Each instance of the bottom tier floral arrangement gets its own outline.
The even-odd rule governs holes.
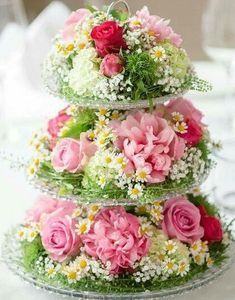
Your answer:
[[[69,291],[92,292],[104,294],[121,295],[126,293],[155,292],[182,286],[198,278],[214,268],[221,269],[224,263],[228,258],[228,250],[232,244],[231,223],[227,224],[219,215],[216,207],[208,201],[205,195],[186,194],[188,195],[175,197],[165,201],[155,201],[152,205],[100,207],[94,204],[85,206],[77,205],[70,201],[61,201],[43,196],[39,197],[27,214],[23,224],[10,232],[6,237],[5,246],[10,249],[11,256],[5,248],[5,254],[17,267],[22,273],[47,286],[59,288]],[[17,245],[18,250],[14,250],[13,244]]]

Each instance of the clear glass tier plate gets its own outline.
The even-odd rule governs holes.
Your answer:
[[[130,198],[110,198],[105,194],[101,197],[88,198],[73,194],[74,193],[68,193],[61,195],[60,190],[60,186],[52,186],[51,182],[45,179],[40,179],[36,177],[28,177],[29,183],[37,190],[41,193],[61,200],[68,200],[76,202],[78,204],[86,204],[95,203],[103,206],[126,205],[136,205],[146,203],[151,203],[158,200],[166,200],[172,197],[183,195],[192,192],[194,188],[199,186],[206,181],[209,174],[210,169],[207,169],[203,176],[199,178],[199,179],[189,186],[190,185],[182,185],[181,187],[173,188],[173,187],[169,190],[165,189],[160,196],[156,196],[152,195],[152,197],[147,199],[142,199],[142,198],[134,200]]]
[[[26,282],[38,288],[40,288],[46,291],[62,295],[70,296],[79,299],[87,299],[94,300],[98,299],[127,300],[147,299],[151,300],[164,298],[185,293],[208,284],[217,278],[230,268],[234,260],[235,247],[234,242],[230,242],[226,255],[226,258],[219,267],[213,267],[202,273],[187,283],[183,285],[157,291],[147,291],[139,293],[117,294],[102,294],[94,292],[73,290],[54,285],[49,285],[41,280],[37,280],[33,275],[24,271],[23,267],[21,267],[21,257],[19,249],[19,243],[15,237],[15,230],[13,229],[6,234],[2,247],[2,258],[12,272],[17,275]]]
[[[82,98],[64,97],[59,94],[47,85],[46,86],[46,90],[52,95],[56,98],[61,100],[61,99],[72,104],[76,105],[77,107],[81,107],[93,109],[97,109],[104,108],[112,110],[127,110],[138,109],[149,108],[150,106],[150,102],[146,99],[133,101],[103,101],[100,99],[88,98],[80,99]],[[189,91],[187,90],[186,90],[181,93],[177,94],[170,94],[151,99],[153,105],[162,104],[166,102],[171,99],[181,97],[186,93]]]

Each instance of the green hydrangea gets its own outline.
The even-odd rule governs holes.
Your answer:
[[[168,61],[169,59],[169,64],[172,70],[173,71],[172,76],[180,80],[185,78],[188,72],[190,65],[190,61],[188,56],[185,50],[184,49],[175,47],[175,46],[168,42],[164,42],[161,46],[165,49],[167,57]]]

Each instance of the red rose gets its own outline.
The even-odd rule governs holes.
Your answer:
[[[201,205],[201,206],[198,207],[201,214],[201,224],[204,229],[204,233],[203,240],[205,240],[209,242],[217,242],[221,241],[223,237],[223,233],[221,224],[219,219],[213,216],[211,216],[207,215],[205,207]]]
[[[187,132],[183,134],[179,134],[179,136],[186,140],[189,144],[193,146],[197,144],[198,144],[202,137],[203,133],[202,127],[193,119],[190,119],[186,122],[188,127],[187,130]]]
[[[118,53],[120,49],[121,48],[126,49],[127,47],[125,40],[123,38],[123,31],[122,27],[119,26],[117,22],[113,21],[107,21],[102,24],[94,27],[91,32],[91,38],[95,41],[96,49],[99,55],[102,57],[110,53]]]

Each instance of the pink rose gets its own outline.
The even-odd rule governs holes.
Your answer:
[[[61,202],[59,208],[53,212],[47,215],[44,215],[41,221],[41,237],[43,246],[49,254],[52,259],[61,262],[65,260],[70,257],[77,255],[79,251],[81,244],[80,237],[76,233],[75,229],[76,222],[71,216],[73,212],[76,207],[72,202],[67,201]]]
[[[162,224],[162,228],[165,234],[170,238],[176,238],[181,241],[191,244],[196,241],[202,238],[204,234],[204,228],[200,225],[201,217],[199,209],[184,197],[179,196],[166,201],[165,204],[163,213],[164,217]]]
[[[178,136],[179,136],[185,140],[186,142],[192,146],[198,144],[201,139],[203,135],[203,125],[202,121],[203,115],[199,110],[197,110],[189,100],[181,98],[176,98],[178,99],[173,99],[167,104],[165,108],[168,115],[172,116],[172,113],[176,112],[180,113],[183,117],[183,121],[185,122],[187,126],[186,133],[181,133],[177,132]]]
[[[58,205],[58,200],[52,198],[47,196],[42,196],[38,197],[34,204],[26,213],[26,222],[39,222],[42,215],[45,214],[49,214],[57,209]]]
[[[145,5],[141,10],[136,12],[136,16],[132,17],[129,24],[130,28],[134,30],[137,29],[141,28],[145,30],[150,36],[154,36],[158,42],[159,41],[170,40],[172,44],[176,46],[176,47],[180,47],[181,43],[182,43],[182,39],[180,35],[175,33],[171,27],[169,25],[170,20],[166,20],[158,16],[154,15],[150,15],[148,8]]]
[[[59,172],[67,171],[71,173],[74,173],[78,171],[81,171],[88,162],[90,157],[94,155],[96,151],[96,145],[92,142],[88,140],[86,133],[81,133],[80,140],[76,140],[71,138],[65,138],[60,140],[53,149],[51,162],[55,170]]]
[[[48,131],[52,138],[57,138],[60,130],[64,125],[70,118],[70,116],[66,113],[67,107],[66,108],[60,111],[56,117],[49,120],[48,125]]]
[[[116,75],[122,72],[123,70],[123,64],[118,54],[107,54],[104,58],[100,66],[100,69],[101,73],[108,77],[111,77]]]
[[[91,12],[87,9],[81,8],[83,9],[79,9],[76,11],[71,13],[71,14],[65,23],[65,27],[62,31],[62,36],[65,41],[72,41],[74,38],[76,33],[75,32],[75,25],[80,24],[82,24],[91,14]]]
[[[117,137],[116,141],[116,145],[124,154],[129,160],[128,169],[128,173],[132,173],[137,170],[144,169],[147,174],[146,179],[147,183],[156,183],[164,181],[169,172],[173,159],[180,159],[184,153],[185,145],[184,140],[178,137],[173,130],[168,124],[166,120],[158,116],[157,112],[151,113],[147,113],[140,111],[136,112],[136,113],[128,115],[125,121],[111,121],[110,125],[114,130]]]
[[[82,239],[86,252],[93,257],[100,259],[104,264],[109,261],[111,264],[110,273],[117,274],[129,269],[133,268],[134,263],[147,254],[150,246],[150,239],[146,236],[139,236],[140,223],[137,217],[129,213],[127,213],[123,207],[114,207],[112,208],[104,208],[99,212],[94,221],[89,232],[83,236]]]

